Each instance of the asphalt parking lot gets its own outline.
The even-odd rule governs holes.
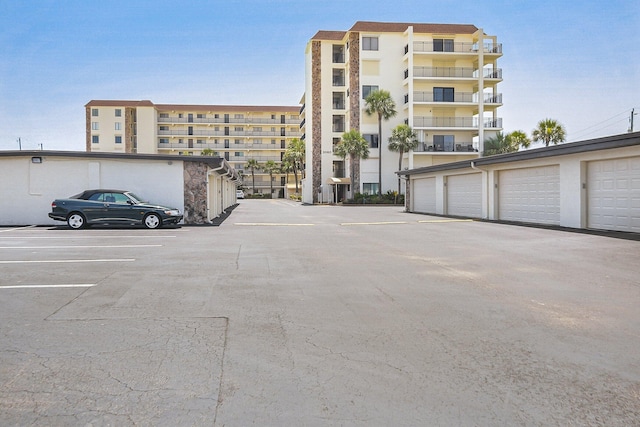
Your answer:
[[[303,206],[286,200],[242,200],[220,227],[181,227],[164,229],[32,227],[0,228],[0,425],[71,426],[389,426],[640,425],[640,242],[603,236],[410,214],[394,207]]]

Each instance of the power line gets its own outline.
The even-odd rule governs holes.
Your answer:
[[[630,111],[633,112],[633,109],[628,109],[602,121],[594,124],[590,126],[576,132],[573,132],[572,139],[581,139],[589,135],[596,133],[604,128],[608,128],[628,120],[627,117]],[[616,121],[605,125],[605,123],[609,122],[614,119],[618,119]],[[594,128],[598,129],[588,132],[588,131]],[[576,134],[581,136],[577,137],[575,136]]]

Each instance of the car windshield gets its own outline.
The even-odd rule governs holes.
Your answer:
[[[127,193],[127,195],[137,203],[146,203],[147,201],[135,194],[130,192]]]

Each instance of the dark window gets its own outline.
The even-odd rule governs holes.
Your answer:
[[[454,88],[434,87],[433,92],[433,96],[434,102],[454,102]]]
[[[363,137],[367,142],[369,147],[372,148],[378,148],[378,143],[379,139],[377,134],[364,134]]]
[[[378,49],[378,37],[363,37],[362,40],[362,49],[365,50],[377,51]]]
[[[380,88],[376,85],[363,85],[362,92],[362,98],[364,99],[372,92],[380,90],[378,89]]]
[[[434,39],[433,44],[433,50],[437,52],[453,52],[454,50],[454,43],[452,39]]]
[[[441,151],[450,152],[454,151],[455,139],[454,135],[434,135],[433,138],[434,147],[434,151]]]

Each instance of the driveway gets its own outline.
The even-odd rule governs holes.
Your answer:
[[[398,426],[593,425],[624,426],[640,424],[640,242],[578,233],[409,214],[396,207],[303,206],[287,200],[244,200],[219,227],[186,227],[156,230],[96,228],[74,231],[58,227],[0,228],[0,420],[3,425],[272,426]]]

